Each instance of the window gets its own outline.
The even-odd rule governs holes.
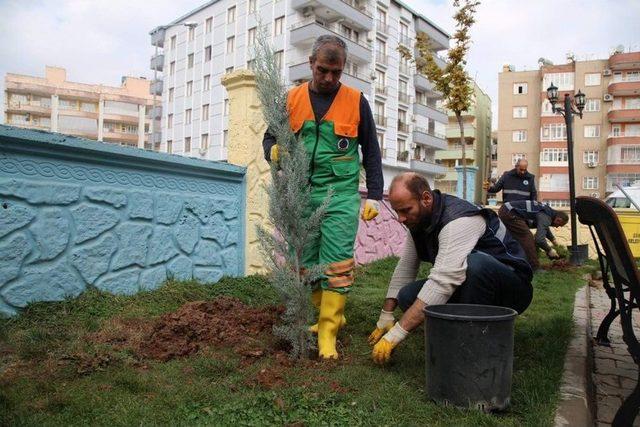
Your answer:
[[[541,109],[541,115],[546,116],[552,116],[556,114],[553,111],[552,106],[548,99],[544,99],[542,102]]]
[[[174,98],[174,88],[172,87],[173,88],[169,88],[168,95],[168,102],[173,102]]]
[[[601,74],[599,73],[586,73],[585,76],[585,86],[597,86],[601,84]]]
[[[167,119],[167,127],[168,129],[172,129],[173,125],[173,114],[168,114]]]
[[[595,138],[600,137],[600,125],[585,125],[584,128],[584,137],[587,138]]]
[[[234,70],[234,66],[230,66],[225,69],[225,73],[228,74],[233,72]]]
[[[169,73],[170,75],[174,75],[175,73],[175,61],[171,61],[173,62],[170,62],[170,69]]]
[[[171,42],[170,46],[171,50],[172,50],[176,49],[177,39],[177,35],[176,37],[175,35],[171,37]]]
[[[235,37],[233,36],[227,38],[226,49],[226,53],[230,53],[234,52],[235,42]]]
[[[185,137],[184,150],[185,153],[190,153],[191,151],[191,137]]]
[[[207,62],[211,60],[212,54],[212,48],[211,46],[207,46],[206,48],[205,46],[205,52],[204,50],[205,56],[205,62]]]
[[[397,160],[400,161],[405,161],[403,162],[409,161],[407,149],[406,151],[406,141],[402,139],[398,139],[396,148],[397,150]]]
[[[167,152],[168,154],[172,154],[172,140],[167,140]]]
[[[640,136],[640,125],[625,124],[625,130],[624,135],[627,136]]]
[[[597,164],[599,160],[599,151],[597,150],[587,150],[583,152],[583,163],[586,164]]]
[[[543,82],[543,90],[546,90],[553,83],[560,91],[567,90],[574,90],[574,72],[566,72],[564,73],[548,73],[544,75]]]
[[[407,24],[403,22],[400,22],[399,32],[400,34],[400,42],[404,44],[408,44],[408,38],[409,28]]]
[[[600,99],[587,99],[584,111],[587,112],[596,112],[600,111]]]
[[[385,72],[380,70],[376,69],[375,74],[376,78],[375,82],[376,90],[377,93],[386,93],[386,76]]]
[[[213,18],[214,17],[210,17],[206,19],[205,24],[205,31],[206,33],[210,33],[212,32]]]
[[[227,23],[229,24],[235,22],[236,8],[234,5],[227,10]]]
[[[210,75],[205,75],[203,79],[203,91],[210,90]]]
[[[563,123],[556,123],[552,124],[544,125],[541,129],[541,134],[540,139],[544,141],[561,140],[565,140],[567,135],[566,130],[566,125]]]
[[[380,148],[381,152],[384,152],[384,133],[378,132],[377,134],[377,138]],[[384,156],[385,155],[381,156],[384,157]]]
[[[195,38],[195,27],[189,27],[188,32],[188,39],[189,41],[193,41]]]
[[[526,142],[527,138],[527,131],[525,130],[515,130],[517,131],[513,131],[512,141],[515,142]]]
[[[621,149],[621,163],[626,164],[636,164],[640,163],[640,146],[622,146]]]
[[[255,44],[256,34],[256,27],[255,27],[248,29],[247,42],[248,46],[251,46]]]
[[[598,177],[590,176],[584,176],[583,179],[583,189],[588,190],[597,190],[599,186],[599,181]]]
[[[194,55],[193,53],[188,55],[188,67],[189,69],[193,68],[194,62]]]
[[[638,98],[626,98],[625,101],[625,105],[624,109],[640,109],[640,97]]]
[[[227,97],[225,100],[224,98],[223,110],[223,114],[224,116],[228,116],[229,112],[229,100]]]
[[[280,70],[282,69],[284,52],[285,51],[281,50],[276,52],[275,52],[274,56],[275,62],[278,67]]]
[[[228,143],[228,130],[223,130],[222,146],[225,147],[227,147]]]
[[[209,135],[207,134],[202,134],[201,137],[200,149],[201,151],[205,151],[208,149],[209,145]]]
[[[512,154],[512,165],[515,165],[521,159],[527,159],[526,154],[522,153],[516,153]]]
[[[513,88],[513,93],[516,94],[527,94],[528,87],[527,83],[514,83]]]
[[[201,120],[205,121],[208,120],[209,116],[209,104],[204,104],[202,107],[202,116]]]
[[[544,148],[541,154],[541,162],[550,163],[563,163],[568,162],[568,150],[565,148]]]
[[[248,13],[255,13],[257,8],[256,9],[257,4],[257,0],[249,0],[248,3]]]
[[[277,36],[283,34],[284,16],[281,16],[281,17],[275,19],[274,24],[274,36]]]
[[[540,191],[545,192],[569,192],[569,174],[555,173],[553,174],[543,174],[540,179]]]
[[[191,96],[192,94],[193,85],[193,81],[188,81],[186,85],[186,96]]]
[[[185,112],[185,124],[191,124],[192,118],[192,109],[186,109]]]
[[[567,207],[571,206],[569,200],[564,200],[546,199],[542,202],[553,208],[558,208]]]
[[[525,106],[521,106],[517,107],[513,107],[513,118],[527,118],[527,107]]]

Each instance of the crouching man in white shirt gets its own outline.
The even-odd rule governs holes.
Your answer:
[[[391,280],[381,313],[375,329],[369,336],[369,342],[373,347],[372,357],[376,363],[383,364],[389,361],[392,351],[410,332],[424,321],[424,308],[429,305],[452,303],[481,304],[509,307],[521,313],[529,306],[533,293],[531,282],[533,273],[522,248],[511,236],[504,225],[492,210],[482,208],[456,197],[431,190],[426,179],[412,172],[396,176],[389,189],[389,201],[398,216],[398,220],[409,229],[404,248]],[[415,281],[421,261],[430,262],[433,266],[427,279]],[[405,314],[395,323],[393,312],[398,304]]]

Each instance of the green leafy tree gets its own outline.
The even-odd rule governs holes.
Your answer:
[[[417,70],[426,76],[433,83],[436,90],[442,93],[446,108],[454,112],[460,131],[460,141],[462,152],[463,180],[463,198],[466,199],[467,186],[466,161],[466,146],[464,138],[464,126],[461,112],[467,111],[470,105],[473,91],[468,75],[465,70],[466,58],[471,42],[469,34],[470,28],[475,22],[475,16],[476,9],[480,2],[472,0],[454,0],[453,5],[457,10],[453,17],[456,22],[456,29],[453,39],[455,45],[448,50],[448,62],[443,70],[436,64],[428,35],[422,31],[417,34],[416,43],[418,54],[415,60]],[[407,52],[399,51],[406,58]]]
[[[257,231],[263,253],[270,264],[272,272],[270,281],[280,294],[286,306],[281,324],[274,328],[275,334],[291,343],[291,356],[298,358],[307,357],[314,340],[308,329],[312,319],[313,310],[310,300],[311,285],[322,277],[323,266],[315,266],[305,270],[301,263],[304,247],[318,235],[329,197],[321,207],[312,212],[310,203],[309,158],[303,144],[299,143],[290,128],[286,106],[287,92],[281,73],[281,67],[268,40],[263,26],[259,25],[256,41],[254,70],[256,77],[257,93],[262,105],[262,111],[270,134],[274,136],[279,146],[279,161],[271,163],[271,182],[266,189],[269,197],[268,215],[273,229],[258,226]]]

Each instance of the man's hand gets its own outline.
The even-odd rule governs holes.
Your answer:
[[[560,244],[558,243],[557,239],[552,239],[554,240],[551,240],[552,245],[557,246]]]
[[[405,339],[408,334],[408,332],[401,327],[397,322],[382,338],[381,340],[377,342],[373,349],[372,354],[373,361],[377,364],[381,365],[387,363],[390,359],[392,351],[401,341]]]
[[[373,219],[379,214],[380,208],[380,202],[376,200],[368,199],[367,198],[361,217],[363,220],[368,221]]]
[[[279,145],[277,144],[275,144],[271,147],[270,152],[270,161],[274,162],[278,162],[279,160]]]
[[[376,327],[373,332],[369,335],[368,340],[369,345],[375,345],[382,337],[385,334],[394,326],[395,320],[392,312],[386,311],[383,309],[376,324]]]
[[[547,252],[547,256],[551,259],[559,259],[560,257],[556,250],[552,248]]]

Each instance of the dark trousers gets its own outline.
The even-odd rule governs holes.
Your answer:
[[[500,219],[504,224],[514,239],[520,243],[531,266],[533,271],[537,270],[539,266],[538,254],[534,237],[529,228],[525,220],[516,215],[503,206],[498,210],[498,215]]]
[[[467,259],[466,280],[457,289],[449,299],[448,303],[493,305],[512,308],[521,314],[529,306],[533,295],[533,289],[530,282],[523,279],[510,267],[500,262],[493,257],[482,252],[472,252]],[[407,310],[415,301],[426,279],[409,283],[401,289],[398,295],[398,304],[403,311]]]

